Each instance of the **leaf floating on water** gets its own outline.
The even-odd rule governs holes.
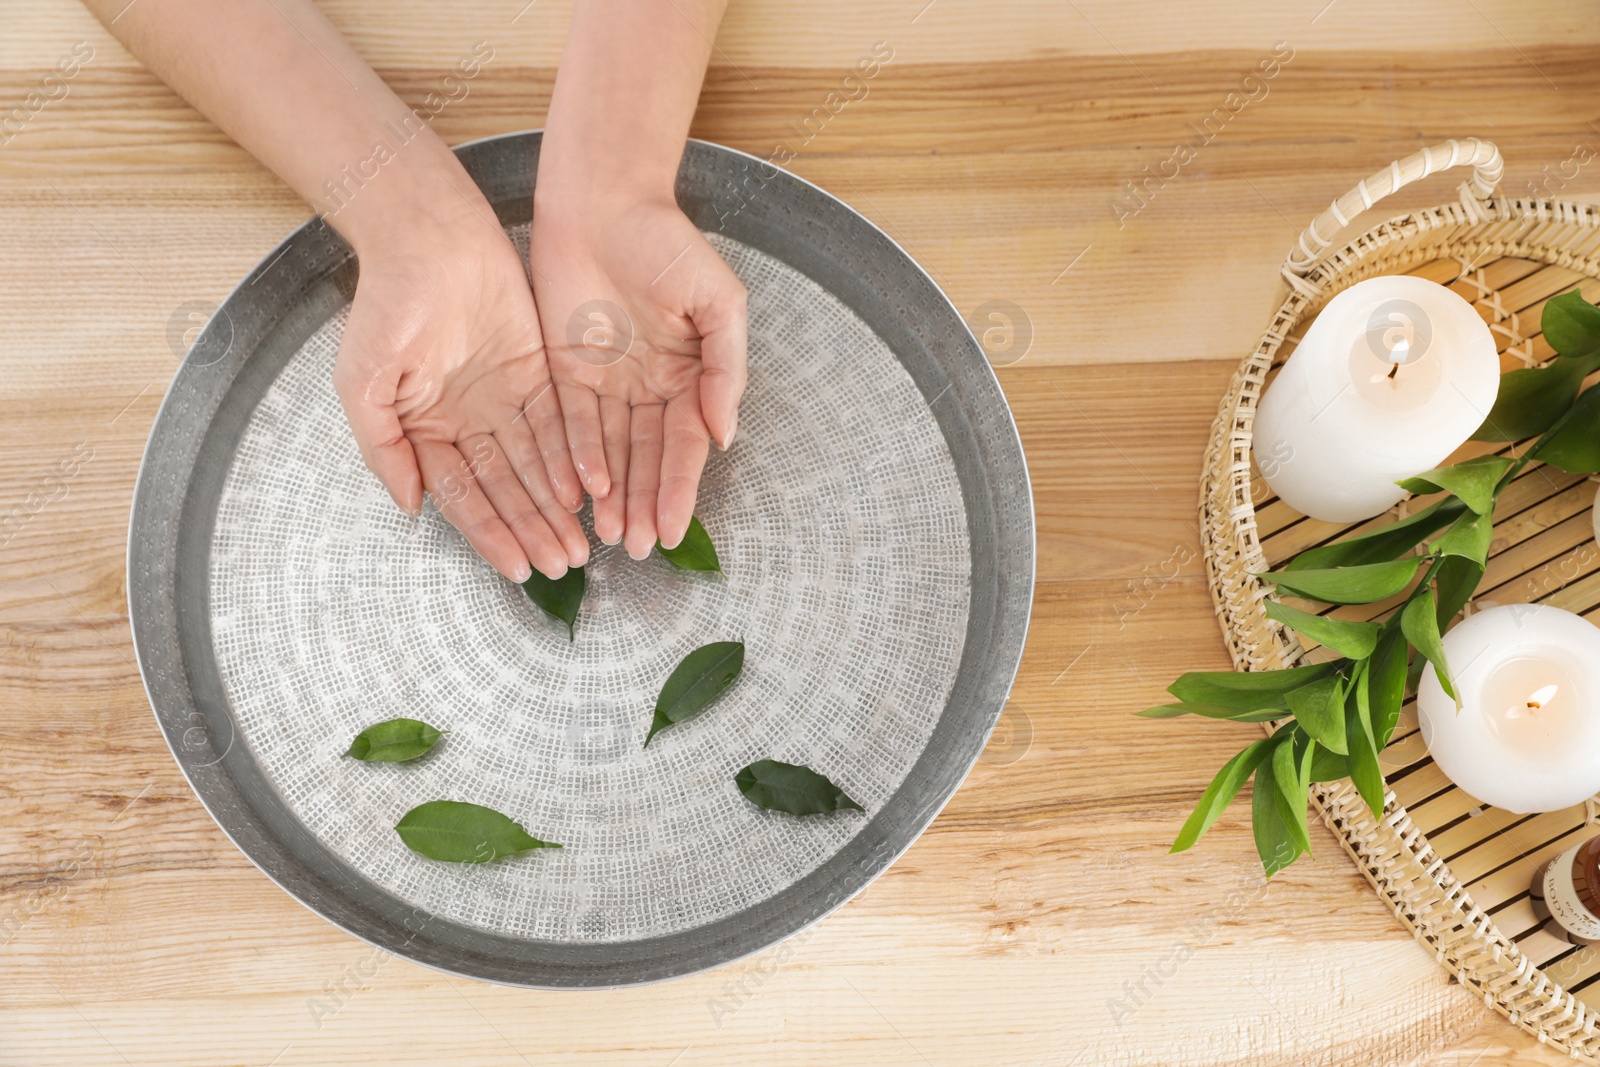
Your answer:
[[[539,840],[531,836],[518,824],[500,812],[475,804],[445,800],[434,800],[415,807],[402,818],[395,828],[404,843],[415,852],[429,858],[446,862],[481,863],[540,848],[561,848],[561,844]]]
[[[862,807],[829,779],[808,767],[771,760],[762,760],[751,764],[737,773],[735,781],[744,796],[763,809],[781,811],[800,816],[844,810],[865,811]]]
[[[678,545],[669,549],[658,540],[656,547],[663,557],[678,568],[691,571],[723,573],[715,547],[704,527],[697,517],[692,516],[687,531]]]
[[[551,580],[535,569],[523,586],[530,599],[547,614],[568,626],[570,642],[573,638],[575,622],[586,590],[586,575],[584,567],[570,567],[562,578]]]
[[[367,762],[400,762],[414,759],[428,752],[440,738],[441,732],[432,726],[419,720],[401,717],[377,723],[368,727],[357,735],[344,755]]]
[[[655,706],[655,716],[645,742],[645,748],[656,734],[667,727],[687,720],[699,714],[732,685],[742,671],[745,648],[743,641],[710,643],[689,653],[673,672],[664,685]]]

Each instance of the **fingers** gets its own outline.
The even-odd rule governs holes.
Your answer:
[[[747,385],[747,305],[745,288],[725,265],[726,279],[720,280],[705,306],[691,310],[691,317],[701,336],[702,371],[699,389],[700,410],[706,427],[724,450],[732,444],[737,424],[737,408]]]
[[[682,540],[692,516],[699,480],[708,456],[709,446],[706,428],[691,396],[678,398],[667,404],[663,418],[661,464],[659,479],[656,526],[657,535],[663,546],[674,547]]]
[[[402,431],[394,406],[398,379],[381,375],[365,376],[348,368],[359,366],[359,360],[342,350],[333,374],[333,381],[365,464],[381,482],[399,507],[413,516],[419,514],[422,506],[423,482],[414,450]]]
[[[604,499],[610,494],[611,484],[603,441],[599,400],[593,390],[582,386],[557,386],[559,404],[564,420],[565,437],[570,448],[571,460],[580,481],[596,501]]]
[[[539,510],[496,438],[486,435],[478,435],[458,445],[467,458],[469,466],[468,477],[475,478],[486,499],[516,539],[529,562],[547,577],[558,578],[565,574],[569,566],[568,551]],[[561,511],[561,515],[569,521],[575,521],[569,513]]]
[[[614,545],[623,539],[626,522],[630,454],[629,443],[631,420],[631,408],[623,401],[614,397],[602,397],[599,402],[602,436],[608,470],[613,490],[607,497],[595,499],[593,514],[596,534],[604,543]]]
[[[656,526],[657,502],[661,469],[663,420],[664,405],[635,405],[631,413],[626,516],[625,548],[633,559],[644,559],[653,548],[657,537]]]
[[[423,484],[434,498],[446,518],[461,532],[476,551],[503,576],[518,583],[525,581],[531,573],[529,561],[517,538],[500,517],[471,472],[472,467],[455,446],[435,440],[417,440],[415,447]]]
[[[566,509],[557,499],[549,482],[548,473],[532,430],[520,417],[495,433],[494,438],[503,450],[522,487],[564,549],[568,566],[582,566],[587,562],[589,547],[588,539],[577,517]]]
[[[546,384],[524,408],[524,417],[534,433],[555,497],[567,511],[575,513],[582,508],[583,490],[572,464],[565,431],[561,407],[553,384]]]

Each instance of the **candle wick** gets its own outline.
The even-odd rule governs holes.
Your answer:
[[[1527,706],[1529,709],[1538,710],[1541,708],[1541,704],[1537,702],[1533,701],[1528,701]]]
[[[1390,380],[1396,379],[1400,363],[1394,363],[1386,376]]]

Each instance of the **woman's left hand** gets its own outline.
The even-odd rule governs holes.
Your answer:
[[[644,558],[658,540],[670,547],[680,543],[690,521],[711,438],[727,449],[735,434],[738,404],[746,386],[746,289],[718,253],[670,198],[598,202],[573,196],[536,197],[532,238],[533,285],[551,373],[562,411],[572,463],[594,502],[595,533],[609,545],[622,540],[632,558]]]

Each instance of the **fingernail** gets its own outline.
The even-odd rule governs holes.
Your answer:
[[[737,428],[737,410],[731,418],[728,432],[720,447],[722,451],[726,451],[732,444]]]
[[[532,569],[531,564],[524,562],[516,572],[518,576],[513,579],[519,584],[524,583],[530,579],[532,575]]]

